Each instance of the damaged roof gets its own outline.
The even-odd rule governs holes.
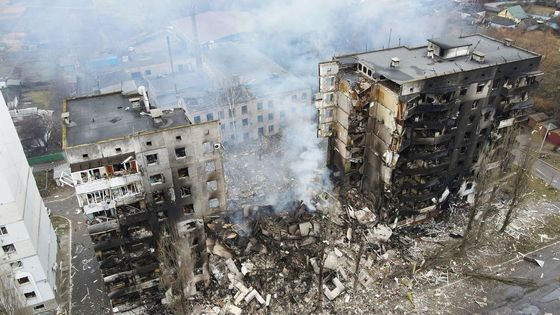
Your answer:
[[[428,41],[444,49],[456,48],[459,47],[470,46],[473,44],[459,38],[447,37],[441,37],[443,38],[438,38],[428,39]]]
[[[170,128],[189,124],[184,112],[181,108],[168,111],[164,111],[162,116],[163,120],[163,124],[157,124],[152,117],[133,109],[129,98],[138,97],[140,95],[125,95],[121,91],[112,93],[79,97],[70,99],[66,101],[65,111],[69,113],[70,124],[63,129],[63,146],[74,146],[82,144],[94,143],[99,141],[123,137],[142,132],[160,129]]]
[[[476,46],[476,50],[485,54],[485,63],[480,63],[470,59],[470,55],[462,56],[445,60],[438,60],[427,57],[427,46],[411,47],[403,46],[370,52],[334,57],[342,63],[361,63],[373,69],[376,77],[382,76],[400,85],[404,83],[466,71],[474,70],[531,58],[540,58],[539,54],[514,46],[507,46],[502,42],[480,34],[476,34],[458,38],[465,43],[460,46],[470,45]],[[391,60],[395,57],[400,58],[399,67],[391,67]]]

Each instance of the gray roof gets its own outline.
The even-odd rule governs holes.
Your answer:
[[[427,46],[409,48],[404,46],[381,50],[357,54],[335,57],[342,63],[355,63],[359,62],[368,66],[374,70],[376,76],[382,76],[398,84],[451,74],[459,72],[484,68],[515,61],[532,58],[538,58],[540,55],[518,47],[512,46],[505,46],[502,42],[480,34],[476,34],[463,37],[460,39],[476,47],[476,50],[485,54],[485,63],[479,63],[473,60],[468,60],[470,56],[465,56],[454,58],[447,60],[435,60],[427,57]],[[400,57],[400,64],[398,68],[394,68],[390,67],[391,58]]]
[[[507,26],[509,27],[514,26],[516,25],[515,21],[512,20],[504,17],[497,16],[493,16],[489,19],[490,23],[491,23],[503,26]]]
[[[120,92],[114,93],[97,95],[74,98],[67,101],[67,111],[69,112],[71,124],[66,129],[66,146],[73,146],[83,144],[93,143],[104,140],[123,137],[137,133],[165,128],[169,128],[189,124],[186,118],[184,111],[180,109],[176,109],[164,112],[163,116],[163,124],[159,125],[149,116],[140,114],[140,112],[130,108],[131,104],[129,100],[130,97],[136,97],[139,95],[125,96]]]

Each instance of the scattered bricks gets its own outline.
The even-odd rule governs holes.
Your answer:
[[[337,277],[333,278],[332,282],[335,286],[334,290],[330,290],[326,285],[323,285],[324,294],[329,300],[333,300],[341,294],[345,289],[344,285],[343,285]]]

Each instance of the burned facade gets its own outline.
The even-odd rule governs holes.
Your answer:
[[[225,187],[221,151],[221,139],[218,120],[192,125],[182,109],[163,110],[152,108],[144,89],[139,89],[138,93],[126,95],[121,92],[74,98],[66,101],[63,110],[63,144],[67,160],[70,165],[71,174],[65,174],[60,180],[74,187],[79,204],[83,211],[112,306],[121,312],[158,305],[163,296],[159,287],[160,268],[157,258],[157,247],[160,231],[169,225],[186,220],[198,219],[213,213],[225,210]]]
[[[421,220],[442,207],[450,195],[458,195],[467,199],[474,189],[473,177],[479,165],[479,157],[490,141],[498,139],[500,134],[526,118],[533,104],[527,93],[536,87],[540,55],[512,45],[510,40],[503,42],[478,34],[456,38],[430,39],[427,46],[411,48],[404,46],[381,50],[334,57],[332,61],[319,63],[320,92],[317,96],[316,106],[319,110],[318,135],[329,139],[328,163],[345,187],[357,187],[373,201],[382,220],[390,220],[406,218],[407,222]]]

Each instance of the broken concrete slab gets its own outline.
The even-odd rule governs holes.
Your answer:
[[[345,289],[344,285],[343,285],[337,277],[336,277],[334,278],[333,278],[332,282],[335,286],[334,290],[330,290],[326,285],[323,285],[324,294],[329,300],[333,300],[339,296]]]
[[[329,252],[326,257],[323,265],[325,269],[326,268],[331,270],[335,270],[338,268],[339,264],[337,255],[333,252]]]
[[[241,272],[244,276],[245,275],[251,272],[254,268],[254,264],[249,261],[247,261],[241,264]]]
[[[216,242],[213,247],[212,252],[212,254],[228,259],[230,259],[233,257],[229,250],[220,243],[218,242]]]
[[[266,301],[265,300],[258,291],[255,290],[257,289],[250,289],[250,291],[245,297],[245,302],[249,303],[250,302],[254,299],[258,299],[256,300],[261,304],[265,304]]]
[[[224,306],[223,310],[226,315],[241,315],[242,313],[242,309],[236,306],[229,303]]]
[[[235,263],[231,258],[227,258],[229,259],[226,259],[225,263],[229,271],[235,275],[238,279],[242,279],[243,275],[242,274],[239,270],[235,264]]]
[[[365,207],[364,209],[358,210],[354,212],[355,219],[361,224],[375,223],[377,219],[376,216],[369,208]]]
[[[304,223],[300,223],[299,226],[300,233],[302,236],[306,236],[310,235],[311,230],[313,226],[311,223],[307,222],[302,222]]]
[[[250,290],[244,286],[241,282],[236,282],[234,285],[238,290],[237,294],[234,297],[234,304],[237,305],[246,297]]]
[[[544,266],[544,262],[543,260],[539,260],[535,258],[528,256],[524,256],[523,259],[528,262],[531,262],[537,265],[542,268]]]
[[[366,238],[369,242],[373,243],[382,242],[387,242],[390,238],[392,235],[392,229],[389,227],[385,225],[381,224],[379,224],[371,230],[369,230],[366,236]]]

